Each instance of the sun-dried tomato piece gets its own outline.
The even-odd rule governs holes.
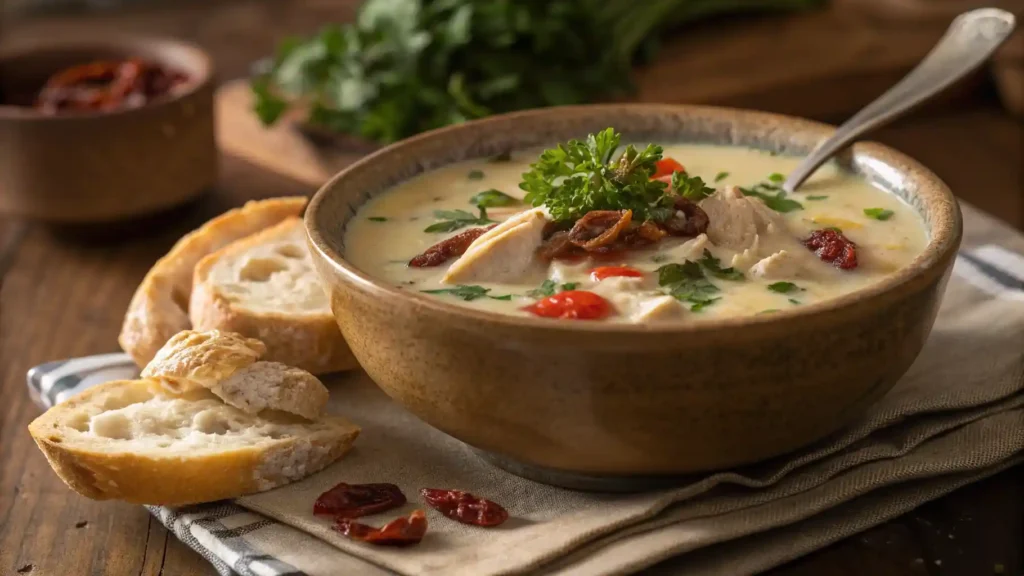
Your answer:
[[[420,543],[427,530],[427,522],[425,514],[422,510],[415,510],[407,517],[400,517],[379,528],[360,523],[350,519],[338,519],[332,529],[352,539],[380,546],[408,546]]]
[[[63,111],[111,110],[123,107],[141,106],[150,100],[171,92],[177,85],[187,81],[187,76],[179,72],[167,69],[157,64],[134,58],[122,61],[98,61],[68,68],[53,75],[46,83],[37,98],[36,107],[43,112],[52,114]]]
[[[381,512],[402,506],[408,501],[396,484],[386,483],[356,484],[340,483],[319,496],[314,505],[314,515],[333,515],[336,519],[347,518],[355,518]]]
[[[603,266],[594,268],[590,272],[590,276],[592,280],[597,281],[612,277],[643,277],[643,272],[635,268],[627,266]]]
[[[494,224],[488,227],[472,228],[442,241],[430,247],[421,254],[411,259],[407,265],[413,267],[431,267],[440,265],[453,257],[461,256],[475,240],[498,224]]]
[[[588,291],[568,290],[543,299],[521,309],[535,315],[547,318],[591,320],[601,319],[609,315],[612,310],[610,303],[599,295]]]
[[[462,523],[485,527],[491,527],[500,525],[508,519],[508,512],[500,505],[492,501],[478,497],[468,492],[455,490],[425,488],[420,491],[425,501],[432,507],[439,511],[447,517]]]
[[[833,229],[814,230],[802,243],[823,261],[831,263],[836,267],[845,270],[850,270],[856,268],[858,264],[856,250],[856,244],[845,237],[840,231]]]
[[[569,233],[568,239],[575,245],[589,251],[614,243],[621,233],[628,228],[632,219],[632,210],[596,210],[589,212],[577,221]]]
[[[675,236],[696,236],[706,232],[710,221],[708,215],[695,203],[679,195],[674,201],[674,207],[675,211],[671,217],[663,223],[664,228],[671,234]]]

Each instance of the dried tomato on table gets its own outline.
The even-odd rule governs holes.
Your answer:
[[[547,318],[593,320],[604,318],[612,312],[611,304],[601,296],[592,292],[577,290],[568,290],[540,300],[521,309],[535,315]]]
[[[803,241],[804,246],[813,251],[823,261],[831,263],[836,267],[845,270],[850,270],[856,268],[858,264],[856,249],[856,244],[849,240],[839,231],[835,229],[823,229],[811,232],[810,236]]]
[[[403,547],[419,543],[424,537],[428,527],[425,513],[421,510],[415,510],[407,517],[400,517],[379,528],[374,527],[345,518],[338,519],[332,529],[352,539],[375,545]]]
[[[492,501],[478,497],[468,492],[455,490],[425,488],[420,491],[425,501],[432,507],[439,511],[447,517],[462,523],[485,527],[491,527],[500,525],[508,519],[508,512],[500,505]]]
[[[397,485],[388,483],[354,484],[341,483],[320,495],[314,504],[314,515],[330,515],[337,519],[348,518],[355,518],[381,512],[402,506],[408,501]]]
[[[411,259],[407,265],[413,267],[431,267],[440,265],[453,257],[461,256],[475,240],[498,224],[494,224],[487,227],[473,228],[446,239],[430,247],[421,254]]]
[[[188,77],[184,74],[138,58],[121,61],[98,61],[65,69],[50,77],[38,95],[35,105],[42,113],[53,114],[66,111],[105,111],[142,106],[154,99],[172,92],[177,86],[187,81]]]

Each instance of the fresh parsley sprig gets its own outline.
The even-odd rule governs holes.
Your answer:
[[[451,232],[469,226],[484,225],[494,223],[494,221],[489,219],[485,209],[481,206],[479,216],[473,214],[464,210],[459,209],[453,210],[438,210],[434,212],[434,216],[441,221],[431,225],[424,229],[424,232],[431,233],[436,233]]]
[[[687,261],[681,264],[675,263],[665,265],[657,269],[659,285],[666,289],[668,293],[678,300],[691,304],[691,311],[697,312],[722,298],[713,296],[720,291],[705,275],[702,267],[698,262]]]
[[[598,133],[589,135],[585,141],[573,140],[543,152],[537,162],[530,166],[530,171],[523,174],[520,188],[526,192],[525,201],[534,206],[546,206],[554,219],[560,222],[577,220],[590,210],[632,210],[634,220],[663,220],[671,216],[672,198],[665,183],[649,179],[655,170],[655,163],[662,158],[662,147],[650,144],[640,151],[630,144],[621,155],[613,159],[622,137],[611,127]]]
[[[715,189],[706,185],[702,178],[696,176],[690,177],[684,172],[677,171],[672,174],[671,183],[672,191],[692,201],[697,202],[713,194]]]

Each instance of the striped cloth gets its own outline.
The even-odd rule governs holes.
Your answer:
[[[756,513],[772,501],[715,507],[717,499],[698,492],[657,517],[637,520],[630,528],[544,559],[544,573],[604,574],[632,572],[653,562],[615,556],[616,546],[650,546],[648,556],[670,557],[684,552],[685,561],[667,574],[743,574],[766,569],[884,521],[965,484],[986,477],[1020,461],[1020,448],[1011,441],[1002,453],[982,463],[957,463],[947,468],[941,461],[933,475],[920,476],[919,471],[937,463],[914,453],[927,440],[952,436],[956,428],[976,427],[972,435],[1003,434],[1021,423],[1022,382],[1010,381],[999,393],[973,399],[969,405],[953,399],[948,406],[933,406],[908,413],[923,421],[931,419],[929,425],[909,426],[897,413],[888,414],[889,422],[861,423],[850,428],[863,428],[864,434],[838,447],[844,452],[824,455],[818,463],[840,465],[843,455],[863,450],[872,439],[884,449],[898,443],[892,439],[917,437],[909,446],[887,454],[886,461],[906,460],[918,481],[884,480],[885,474],[870,472],[870,481],[862,486],[847,480],[847,488],[871,494],[818,501],[811,516],[768,522]],[[176,508],[147,507],[174,535],[209,561],[224,576],[284,576],[341,574],[448,573],[397,562],[392,565],[334,539],[304,518],[289,518],[288,488],[235,502],[222,502]],[[1024,299],[1024,256],[992,243],[961,252],[954,267],[955,281],[946,301],[953,299],[957,317],[969,313],[962,287],[971,292],[975,302],[1004,302],[1016,312]],[[48,408],[97,383],[138,377],[138,370],[126,354],[108,354],[41,364],[28,372],[28,391],[42,408]],[[720,530],[715,539],[697,549],[682,542],[686,533],[680,532],[679,541],[658,544],[652,540],[710,516],[715,521],[708,527],[694,527],[702,534]],[[782,468],[792,477],[807,471],[816,456],[810,450]],[[503,570],[484,563],[459,573],[499,574]],[[359,469],[359,457],[372,454],[373,447],[363,447],[364,454],[345,458],[351,468]],[[804,491],[842,489],[825,479]],[[952,459],[959,445],[949,444],[936,453]],[[1009,428],[978,426],[1001,417]],[[307,486],[299,489],[302,501],[320,488]],[[684,519],[688,508],[705,511],[689,520]],[[1005,373],[1020,375],[1012,357]],[[760,526],[757,537],[746,537],[752,524]],[[811,501],[786,507],[814,509]],[[755,510],[753,519],[736,515]],[[784,483],[760,485],[765,491]],[[862,465],[860,461],[847,465],[850,471]],[[505,561],[513,562],[514,551]]]

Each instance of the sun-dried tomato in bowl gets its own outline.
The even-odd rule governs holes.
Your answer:
[[[137,108],[170,94],[188,81],[188,75],[158,63],[137,58],[96,61],[64,69],[50,76],[37,96],[34,105],[39,112],[52,115],[73,112],[108,111],[127,108]]]

